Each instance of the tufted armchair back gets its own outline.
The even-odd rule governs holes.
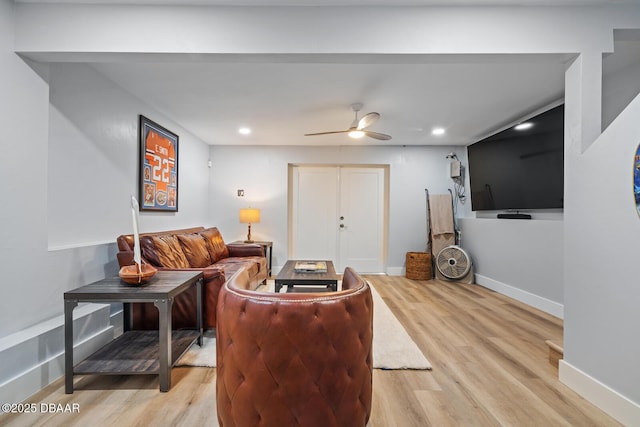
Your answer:
[[[372,328],[373,302],[368,283],[348,267],[343,274],[343,290],[337,292],[292,294],[263,293],[247,290],[243,270],[231,277],[222,288],[218,303],[217,346],[217,411],[220,427],[249,426],[323,426],[365,426],[370,416],[372,395]]]

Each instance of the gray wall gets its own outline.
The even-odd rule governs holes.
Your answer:
[[[640,402],[640,370],[637,363],[640,358],[640,341],[638,333],[640,322],[640,285],[636,271],[640,249],[640,220],[633,197],[633,180],[634,158],[640,139],[638,120],[640,116],[640,96],[636,96],[632,102],[588,149],[582,153],[569,149],[565,151],[567,167],[571,168],[573,178],[567,184],[565,202],[565,363],[564,368],[597,373],[598,380],[635,402]]]
[[[640,63],[638,59],[640,55],[640,31],[636,30],[614,31],[614,52],[603,55],[603,72],[607,75],[603,78],[602,97],[602,128],[605,129],[621,113],[640,91]]]
[[[207,193],[209,170],[207,166],[208,146],[177,124],[101,75],[89,65],[57,63],[50,66],[50,80],[51,95],[49,115],[48,196],[48,241],[51,248],[56,248],[107,242],[112,243],[117,235],[132,233],[130,195],[138,196],[137,178],[139,145],[138,138],[138,115],[141,114],[179,135],[179,209],[177,213],[140,212],[140,231],[156,230],[169,226],[175,228],[203,225],[207,222],[207,200],[202,195]]]
[[[287,184],[288,164],[389,164],[390,168],[389,232],[387,271],[391,274],[403,274],[406,251],[424,251],[426,247],[426,212],[425,187],[432,193],[446,193],[453,183],[448,176],[448,161],[444,157],[451,151],[461,151],[460,147],[390,146],[386,147],[364,146],[329,147],[325,146],[300,147],[292,146],[258,146],[252,147],[212,146],[209,153],[213,163],[210,186],[210,216],[220,229],[226,240],[242,239],[246,237],[246,225],[238,223],[239,208],[251,206],[261,208],[261,222],[252,226],[252,238],[274,241],[274,266],[276,270],[284,264],[288,255],[287,228]],[[245,197],[237,197],[237,189],[245,189]]]
[[[180,135],[180,212],[173,214],[141,213],[140,218],[141,231],[207,224],[209,170],[207,166],[208,146],[170,120],[107,80],[87,65],[51,64],[28,64],[13,53],[12,1],[1,0],[0,5],[0,87],[0,141],[3,151],[0,179],[4,201],[0,221],[0,261],[3,273],[0,319],[0,396],[2,401],[15,401],[17,396],[24,398],[60,376],[63,343],[61,339],[62,311],[62,296],[65,291],[117,273],[115,239],[117,235],[132,232],[129,196],[137,194],[137,160],[138,156],[137,117],[142,114],[166,126]],[[77,336],[81,340],[113,332],[109,322],[109,310],[76,310],[88,318],[90,328]]]
[[[459,221],[462,234],[462,246],[473,260],[477,283],[501,293],[512,297],[559,317],[563,317],[564,243],[563,222],[561,218],[522,220],[496,219],[494,213],[493,218],[463,218]]]
[[[0,338],[61,312],[61,306],[52,306],[48,288],[42,291],[47,280],[47,170],[48,136],[47,125],[49,89],[47,83],[23,61],[13,53],[14,36],[13,3],[7,0],[1,0],[0,5],[0,91],[2,95],[0,103],[0,143],[2,147],[0,182],[3,206],[0,212],[0,257],[3,274],[2,280],[4,295],[0,312]],[[24,308],[28,301],[30,315]]]

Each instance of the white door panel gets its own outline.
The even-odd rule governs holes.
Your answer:
[[[336,195],[338,182],[338,174],[335,167],[297,167],[294,172],[293,181],[293,237],[292,241],[293,247],[293,259],[321,259],[334,260],[337,249],[336,237],[337,227],[337,219],[336,215],[337,205]]]
[[[339,258],[338,265],[341,270],[349,266],[362,273],[375,273],[383,271],[384,192],[384,170],[380,168],[341,168],[340,179],[340,203],[339,207],[340,217],[345,218],[339,222],[345,227],[339,227]]]

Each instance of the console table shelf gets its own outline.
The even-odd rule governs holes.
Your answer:
[[[159,340],[158,331],[128,331],[98,350],[74,367],[74,374],[155,374],[160,372],[159,351]],[[177,361],[199,337],[199,333],[194,330],[180,330],[172,332],[171,347],[172,360],[170,365],[174,366]]]

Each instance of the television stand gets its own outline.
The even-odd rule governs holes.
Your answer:
[[[501,213],[503,214],[498,214],[497,217],[499,219],[517,219],[528,220],[532,219],[531,215],[527,214],[515,213]]]

